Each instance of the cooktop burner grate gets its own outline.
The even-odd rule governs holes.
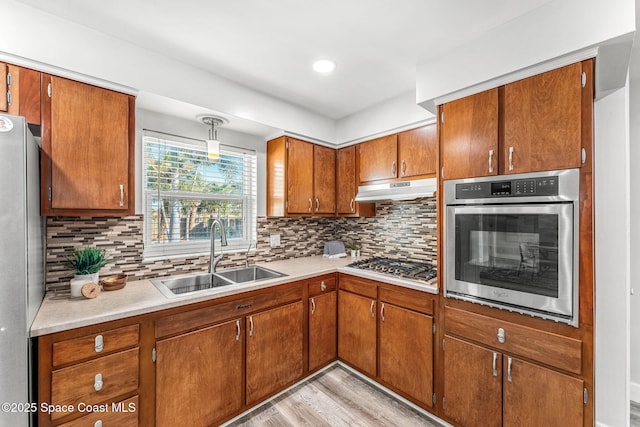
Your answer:
[[[358,260],[348,265],[348,267],[364,270],[367,270],[411,280],[415,280],[427,282],[436,277],[437,273],[436,269],[431,264],[416,261],[379,257],[373,257],[366,259]]]

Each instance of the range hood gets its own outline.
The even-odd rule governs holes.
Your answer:
[[[414,200],[412,199],[427,197],[433,197],[437,187],[437,182],[436,178],[425,179],[379,184],[359,186],[355,201],[362,202],[387,201]]]

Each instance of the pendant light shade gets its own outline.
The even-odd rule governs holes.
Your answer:
[[[218,160],[220,156],[220,142],[217,135],[217,127],[229,122],[224,119],[216,117],[210,116],[198,116],[198,120],[203,123],[210,126],[208,138],[206,141],[207,147],[207,151],[209,160]]]

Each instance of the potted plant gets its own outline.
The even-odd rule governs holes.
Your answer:
[[[360,255],[360,251],[361,247],[360,243],[353,239],[349,239],[346,243],[346,247],[350,250],[351,257],[355,257]]]
[[[90,281],[98,284],[99,278],[99,270],[111,261],[111,260],[106,257],[106,250],[93,247],[82,248],[74,251],[73,255],[67,257],[67,263],[76,273],[75,278],[91,280]]]

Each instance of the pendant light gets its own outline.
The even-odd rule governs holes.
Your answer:
[[[222,118],[212,116],[208,116],[198,116],[197,119],[201,122],[205,124],[210,126],[208,138],[206,141],[207,147],[208,158],[213,161],[218,160],[220,155],[220,141],[218,140],[217,131],[218,131],[217,127],[228,123],[228,121]]]

